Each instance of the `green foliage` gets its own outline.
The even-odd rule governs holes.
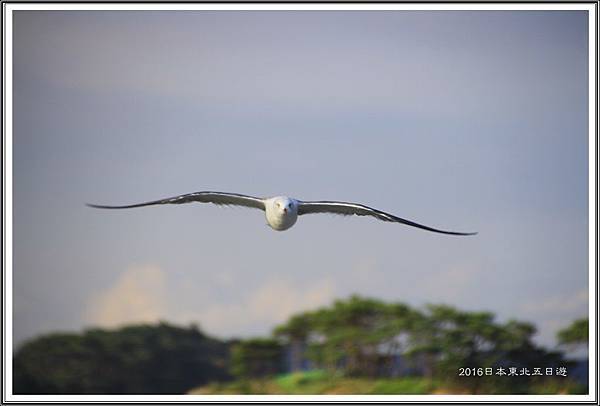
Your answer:
[[[323,308],[314,312],[302,313],[291,318],[289,322],[276,328],[273,334],[284,339],[292,347],[307,347],[306,355],[316,364],[331,371],[340,370],[350,376],[376,375],[381,368],[381,349],[389,355],[400,351],[402,333],[407,331],[414,322],[415,313],[408,306],[401,304],[389,304],[373,299],[363,298],[355,295],[346,300],[337,300],[331,308]],[[297,361],[292,355],[292,369],[297,370]],[[293,356],[298,353],[293,351]]]
[[[283,349],[281,344],[277,340],[266,338],[256,338],[247,340],[241,341],[233,345],[231,353],[231,371],[235,376],[239,378],[260,377],[269,376],[282,372],[283,368]]]
[[[517,386],[493,385],[477,388],[461,385],[453,384],[444,380],[421,377],[380,378],[354,377],[348,377],[338,374],[332,375],[323,370],[290,373],[271,378],[247,379],[221,383],[215,383],[193,389],[190,394],[277,394],[303,395],[354,394],[387,395],[396,394],[567,394],[587,394],[587,387],[568,380],[555,378],[545,379],[526,385]]]
[[[588,319],[583,319],[583,318],[574,321],[566,328],[559,331],[557,335],[560,344],[567,345],[587,345],[588,341],[589,333],[589,326]]]
[[[328,380],[329,376],[326,371],[322,370],[314,370],[310,371],[302,372],[297,372],[286,374],[281,375],[276,378],[276,383],[282,388],[289,392],[295,392],[298,387],[309,385],[316,383],[321,383]]]
[[[414,309],[403,303],[388,303],[375,299],[352,296],[315,311],[300,313],[274,329],[272,338],[257,338],[226,343],[207,337],[195,327],[181,328],[166,324],[129,326],[116,330],[90,329],[81,334],[50,334],[25,343],[14,356],[14,392],[20,394],[117,394],[184,393],[194,386],[205,385],[197,393],[309,394],[482,393],[494,394],[539,393],[587,393],[587,388],[566,378],[526,375],[514,377],[487,375],[458,377],[459,367],[480,370],[513,367],[522,368],[572,366],[560,352],[552,352],[538,346],[531,340],[536,331],[534,324],[515,320],[499,324],[492,313],[464,311],[445,305],[429,305],[421,309]],[[559,339],[565,346],[588,342],[588,322],[581,319],[559,333]],[[282,375],[286,358],[294,373]],[[304,371],[308,359],[313,370]],[[230,373],[238,379],[228,383]]]
[[[436,384],[431,380],[413,377],[409,378],[388,378],[384,379],[350,378],[337,374],[332,375],[323,370],[314,370],[280,375],[270,379],[248,379],[225,383],[210,384],[193,390],[189,393],[196,394],[290,394],[298,395],[321,394],[421,394],[430,393],[436,388]]]
[[[115,330],[92,329],[80,334],[52,334],[35,339],[24,344],[16,353],[14,359],[14,392],[18,394],[122,394],[183,393],[202,382],[227,379],[227,355],[228,349],[226,344],[206,336],[195,327],[181,328],[162,323],[155,326],[149,325],[130,326]]]
[[[311,321],[310,314],[306,313],[303,313],[292,316],[286,324],[276,327],[274,331],[274,335],[282,337],[286,337],[291,340],[296,339],[302,340],[307,338],[307,335],[310,331],[310,325]]]
[[[346,300],[337,300],[332,306],[296,315],[287,323],[276,328],[273,333],[292,348],[300,343],[300,348],[305,348],[303,356],[307,357],[317,366],[331,373],[338,373],[348,377],[378,377],[391,375],[395,356],[399,355],[412,364],[414,373],[430,378],[443,380],[451,387],[456,386],[473,393],[497,390],[508,393],[510,389],[525,393],[530,383],[536,381],[524,375],[515,380],[491,375],[467,379],[458,377],[458,368],[532,367],[537,366],[548,367],[567,366],[560,353],[548,351],[535,345],[532,338],[536,331],[535,326],[529,323],[512,320],[504,324],[496,323],[493,313],[462,311],[448,305],[428,305],[422,310],[413,309],[403,303],[387,303],[373,299],[353,296]]]
[[[273,333],[275,336],[286,339],[289,344],[291,355],[291,367],[292,371],[298,371],[302,369],[303,359],[303,348],[306,341],[311,330],[311,319],[310,315],[306,313],[303,313],[292,316],[286,324],[276,327]]]
[[[405,377],[407,378],[395,379],[379,379],[375,381],[370,393],[371,394],[426,394],[430,393],[435,389],[436,385],[433,380],[417,377]]]
[[[570,380],[547,379],[533,384],[529,387],[528,393],[539,395],[562,394],[588,394],[588,389],[587,385],[580,384]]]

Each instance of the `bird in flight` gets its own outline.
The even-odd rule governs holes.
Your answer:
[[[180,204],[193,202],[208,203],[219,205],[234,205],[264,210],[268,225],[275,230],[282,231],[289,229],[294,225],[300,215],[319,213],[330,213],[344,215],[370,216],[383,221],[399,223],[438,233],[463,236],[478,234],[474,232],[457,232],[440,230],[410,221],[361,204],[336,201],[303,201],[283,196],[267,198],[261,198],[240,194],[209,191],[201,191],[148,202],[119,206],[86,204],[91,207],[106,209],[123,209],[166,204]]]

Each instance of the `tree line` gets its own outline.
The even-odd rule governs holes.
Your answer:
[[[180,394],[199,384],[230,379],[228,368],[229,343],[208,337],[199,330],[197,326],[181,327],[161,323],[157,325],[143,325],[127,326],[116,330],[90,329],[81,334],[59,333],[45,335],[27,342],[19,348],[14,357],[13,378],[15,394]]]
[[[463,311],[447,305],[428,305],[423,309],[417,309],[403,303],[388,303],[375,299],[353,296],[348,299],[335,301],[331,306],[294,315],[285,323],[276,327],[271,337],[248,340],[235,344],[232,353],[232,371],[239,379],[276,373],[283,370],[322,369],[338,375],[362,377],[416,375],[457,382],[474,390],[483,385],[498,387],[504,385],[517,389],[528,385],[533,381],[547,378],[533,375],[534,368],[549,368],[554,372],[558,368],[572,367],[573,363],[565,359],[563,351],[545,349],[532,341],[537,328],[531,323],[515,320],[499,323],[492,313]],[[561,344],[578,345],[587,344],[587,319],[580,319],[557,335]],[[477,379],[465,379],[459,376],[459,368],[468,368],[473,371],[492,371],[492,375],[486,375]],[[498,369],[517,368],[519,374],[512,379],[496,375]]]
[[[353,377],[388,377],[412,375],[459,382],[474,390],[483,385],[506,386],[517,391],[539,377],[525,375],[511,380],[494,376],[466,379],[457,377],[459,367],[479,369],[505,367],[531,368],[535,367],[554,368],[572,366],[561,351],[549,350],[536,345],[532,339],[537,329],[533,324],[515,320],[498,323],[492,313],[463,311],[447,305],[429,305],[419,310],[402,303],[388,303],[375,299],[353,296],[316,310],[297,314],[275,328],[270,336],[241,340],[221,340],[207,336],[197,326],[179,327],[168,324],[126,326],[115,330],[89,329],[80,334],[70,333],[47,334],[25,342],[14,355],[13,366],[14,393],[19,394],[164,394],[184,393],[193,388],[211,382],[264,378],[284,372],[312,369],[324,370],[329,374]],[[559,342],[569,348],[579,345],[587,345],[587,320],[582,319],[558,333]]]

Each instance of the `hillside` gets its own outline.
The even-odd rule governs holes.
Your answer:
[[[359,394],[371,395],[414,394],[515,394],[513,389],[503,389],[491,386],[483,387],[476,391],[457,385],[453,386],[439,381],[420,377],[386,378],[377,379],[361,378],[352,378],[328,375],[325,371],[314,371],[290,373],[271,378],[240,380],[231,382],[215,383],[192,389],[188,394],[219,394],[223,395],[228,394],[310,395]],[[523,390],[522,394],[578,394],[587,393],[587,388],[570,381],[563,381],[550,380],[530,385]]]

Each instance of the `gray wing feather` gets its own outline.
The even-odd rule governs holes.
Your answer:
[[[229,193],[208,191],[204,191],[180,195],[163,199],[128,205],[116,206],[108,205],[86,204],[90,207],[108,209],[121,209],[141,207],[154,205],[171,204],[181,204],[193,202],[207,203],[211,203],[219,205],[234,205],[260,209],[265,210],[264,200],[256,197],[233,193]]]
[[[318,213],[330,213],[346,215],[371,216],[383,221],[399,223],[423,229],[428,231],[445,234],[456,235],[473,235],[478,233],[468,233],[440,230],[407,220],[379,210],[361,204],[333,201],[315,201],[305,202],[299,201],[298,210],[299,215]]]

